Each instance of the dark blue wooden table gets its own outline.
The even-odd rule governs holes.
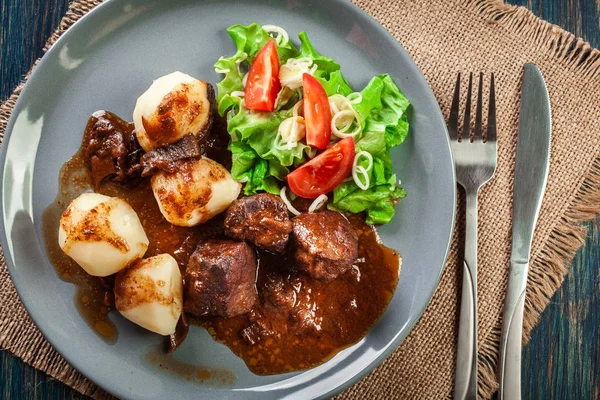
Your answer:
[[[530,342],[523,352],[523,394],[525,399],[600,399],[600,217],[592,223],[587,224],[590,234],[583,249],[579,251],[570,268],[570,272],[560,290],[555,294],[534,331]],[[44,43],[57,26],[67,9],[69,0],[0,0],[0,100],[5,100],[36,59],[41,56]],[[46,399],[85,398],[70,388],[25,364],[5,351],[0,351],[0,399]],[[599,0],[509,0],[508,3],[526,6],[537,15],[568,30],[590,42],[595,47],[600,47]]]

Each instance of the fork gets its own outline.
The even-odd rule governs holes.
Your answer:
[[[459,136],[458,116],[460,91],[460,72],[457,78],[448,124],[448,131],[455,163],[457,181],[464,189],[466,196],[466,220],[462,291],[461,300],[456,364],[454,400],[477,399],[477,362],[478,358],[477,329],[478,325],[477,308],[477,279],[478,207],[477,200],[479,189],[493,177],[497,161],[495,92],[493,72],[490,79],[487,132],[484,139],[482,125],[482,99],[483,73],[480,73],[476,110],[474,136],[470,138],[471,100],[473,74],[469,74],[469,82],[462,132]]]

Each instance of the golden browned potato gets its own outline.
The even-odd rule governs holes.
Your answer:
[[[62,250],[75,261],[89,274],[95,276],[108,276],[121,270],[134,260],[143,256],[148,248],[149,241],[137,215],[128,203],[119,198],[113,198],[96,193],[85,193],[72,201],[61,217],[59,231],[59,244]]]
[[[155,80],[148,90],[138,98],[133,114],[137,138],[142,148],[147,152],[177,141],[190,133],[201,139],[208,134],[213,119],[210,111],[211,103],[214,99],[214,90],[210,84],[180,72],[174,72]]]
[[[225,210],[238,196],[242,185],[233,179],[228,171],[220,164],[206,157],[201,157],[200,159],[186,161],[182,163],[178,171],[174,173],[159,172],[151,177],[151,186],[161,212],[167,221],[177,226],[193,226],[206,221]]]
[[[124,317],[138,325],[153,332],[163,335],[169,335],[175,332],[176,325],[181,315],[183,307],[183,286],[181,274],[176,260],[170,254],[163,254],[137,261],[124,270],[118,273],[115,280],[115,305],[117,309]]]

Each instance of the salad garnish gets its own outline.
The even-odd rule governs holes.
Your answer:
[[[365,212],[367,224],[386,224],[393,218],[395,204],[406,195],[393,171],[390,151],[404,141],[408,133],[409,125],[406,112],[410,104],[387,73],[373,77],[361,91],[354,91],[344,77],[339,64],[316,51],[305,32],[299,33],[300,47],[294,45],[283,28],[272,25],[251,24],[247,26],[234,25],[227,29],[237,48],[235,55],[220,58],[215,64],[215,71],[225,75],[217,85],[218,114],[227,117],[227,127],[231,138],[229,148],[232,153],[232,177],[240,182],[245,182],[244,193],[250,195],[262,191],[280,195],[290,207],[285,188],[286,183],[294,195],[319,200],[313,203],[315,210],[328,198],[327,208],[352,213]]]

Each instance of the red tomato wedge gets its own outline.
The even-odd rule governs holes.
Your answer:
[[[351,174],[355,153],[355,147],[353,138],[348,137],[335,144],[311,160],[299,167],[287,176],[287,180],[290,190],[298,196],[306,198],[315,198],[322,194],[328,193],[340,184]]]
[[[329,143],[331,134],[331,111],[327,94],[319,81],[308,73],[303,73],[303,88],[304,92],[303,111],[306,129],[306,141],[308,145],[321,149],[325,149]]]
[[[244,101],[245,105],[248,109],[263,111],[274,111],[276,99],[280,89],[279,74],[280,64],[277,52],[276,44],[273,40],[269,40],[265,46],[259,51],[250,68],[246,84]]]

